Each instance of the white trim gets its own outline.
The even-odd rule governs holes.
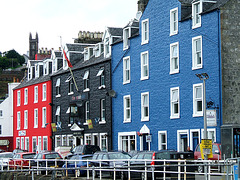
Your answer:
[[[25,145],[24,137],[21,137],[21,144],[20,142],[21,147],[19,148],[24,149]]]
[[[28,88],[25,88],[24,91],[24,105],[27,105],[28,103]]]
[[[37,143],[37,138],[38,137],[34,136],[32,138],[32,152],[34,152],[34,145],[33,147],[34,143],[33,145],[34,139],[36,142],[36,150],[37,152],[37,147],[38,141]]]
[[[35,86],[34,89],[34,103],[37,103],[38,101],[38,86]]]
[[[180,96],[179,87],[172,87],[174,88],[170,88],[170,119],[175,119],[180,118]],[[174,109],[173,104],[178,104],[178,113],[176,114],[174,114]],[[173,98],[173,91],[177,91],[177,101],[174,101]]]
[[[187,134],[187,146],[189,146],[189,131],[187,130],[177,130],[177,150],[179,153],[180,149],[180,144],[179,139],[180,141],[180,135],[183,134]]]
[[[198,140],[200,144],[200,129],[190,129],[190,148],[193,152],[195,149],[193,149],[193,133],[196,132],[198,133]]]
[[[21,91],[19,89],[17,92],[17,106],[20,106],[21,102]]]
[[[192,40],[192,70],[200,69],[203,68],[203,56],[202,41],[202,36],[196,36],[198,37],[193,37]],[[195,41],[196,42],[198,40],[200,40],[200,44],[201,52],[200,54],[201,58],[201,64],[197,64],[197,60],[196,55],[197,52],[196,47],[197,49]]]
[[[149,92],[143,92],[145,93],[141,93],[141,121],[149,121],[150,117],[149,112],[150,112],[149,108],[150,110],[149,94]],[[142,113],[144,113],[144,97],[147,96],[147,103],[146,107],[148,108],[148,113],[147,111],[148,115],[149,116],[146,116]]]
[[[123,50],[125,50],[129,48],[130,46],[130,40],[129,39],[131,35],[131,28],[129,27],[125,28],[123,30]],[[128,31],[128,35],[127,33]]]
[[[43,139],[42,147],[44,147],[41,149],[46,150],[48,150],[48,136],[43,136],[42,140]],[[45,141],[45,139],[47,143],[47,147],[45,147],[44,143]]]
[[[203,7],[202,2],[201,0],[200,1],[194,2],[192,5],[192,29],[194,29],[200,27],[201,27],[201,17],[202,9],[203,9],[202,5]],[[199,16],[199,20],[200,22],[198,23],[196,23],[196,16],[197,18],[196,9],[196,4],[199,4],[200,5],[198,14]]]
[[[170,44],[170,74],[174,74],[179,73],[179,42],[175,42],[175,43]],[[177,69],[173,68],[175,65],[175,63],[173,61],[174,56],[176,58],[177,56],[177,64],[178,68]],[[177,50],[177,54],[176,56],[172,55],[174,54],[173,50],[173,46],[174,48],[176,46]]]
[[[118,150],[121,151],[123,147],[122,146],[122,138],[120,137],[125,136],[135,136],[135,150],[137,150],[137,135],[136,131],[131,131],[133,132],[119,132],[118,135]],[[130,146],[128,146],[128,152],[130,150]]]
[[[24,113],[24,129],[28,129],[28,110],[25,110]],[[27,115],[27,116],[26,117],[26,115]]]
[[[43,84],[42,89],[42,101],[46,101],[47,97],[47,84],[45,84],[47,83]]]
[[[167,146],[168,142],[167,144],[167,131],[158,131],[158,150],[165,150],[161,148],[162,146],[163,145],[161,144],[165,144],[167,150],[168,147]],[[166,139],[166,143],[163,143],[162,142],[161,137],[162,134],[164,134]]]
[[[47,111],[46,107],[43,107],[42,110],[42,128],[45,128],[46,127],[47,119]],[[45,117],[44,114],[44,109],[45,111]]]
[[[30,142],[29,141],[29,137],[25,137],[25,150],[28,150],[29,152],[29,148]]]
[[[17,137],[16,140],[16,148],[20,148],[20,137]]]
[[[149,41],[149,19],[144,19],[146,20],[142,20],[141,25],[141,45],[147,44]],[[146,22],[146,28],[144,25]]]
[[[38,109],[36,107],[34,110],[34,128],[38,128]]]
[[[20,130],[21,126],[21,112],[19,110],[17,113],[17,130]]]
[[[147,51],[141,53],[141,59],[140,57],[141,61],[141,80],[144,80],[149,79],[149,52]],[[146,64],[143,63],[143,59],[144,61],[143,56],[146,55],[147,60]],[[148,67],[147,68],[147,74],[145,77],[144,72],[144,66]]]
[[[193,84],[193,117],[198,117],[203,116],[203,83],[199,83],[197,84]],[[201,93],[202,107],[202,111],[197,111],[197,105],[196,100],[197,100],[195,96],[196,96],[196,92],[194,91],[196,91],[196,87],[201,87],[202,95]]]
[[[123,104],[124,116],[123,123],[127,123],[131,122],[131,99],[131,95],[126,95],[124,96],[123,97]],[[128,98],[130,102],[128,103],[130,103],[130,107],[128,107],[128,109],[127,108],[126,104],[127,106],[126,101]],[[130,118],[127,118],[127,110],[128,110],[130,111]]]
[[[178,34],[178,6],[177,8],[171,9],[170,12],[170,36],[172,36]],[[173,18],[174,14],[176,14],[176,22],[174,22],[174,16]],[[176,23],[176,29],[174,32],[174,23]]]
[[[125,84],[130,83],[131,77],[131,63],[130,56],[126,56],[128,57],[124,57],[123,60],[123,84]],[[127,78],[126,74],[127,70],[129,73],[129,78],[127,81],[126,77]],[[127,65],[126,62],[129,62]],[[127,67],[128,66],[130,67]]]

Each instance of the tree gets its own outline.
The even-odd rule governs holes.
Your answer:
[[[8,51],[5,56],[9,59],[17,59],[17,61],[21,66],[25,61],[25,60],[23,56],[22,56],[13,49],[13,50]]]

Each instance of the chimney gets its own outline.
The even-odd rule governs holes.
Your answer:
[[[138,11],[141,11],[143,13],[147,5],[149,0],[138,0]]]

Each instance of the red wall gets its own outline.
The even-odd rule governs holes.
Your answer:
[[[50,105],[48,104],[52,102],[52,95],[51,97],[52,91],[51,87],[52,89],[51,81],[47,81],[45,82],[28,86],[23,88],[15,89],[13,93],[14,97],[13,101],[14,105],[13,106],[13,130],[14,150],[16,147],[16,140],[19,136],[20,138],[20,146],[21,144],[21,137],[24,137],[24,142],[26,137],[29,137],[29,151],[32,151],[32,138],[35,137],[37,138],[37,145],[38,143],[38,137],[42,137],[42,147],[43,145],[43,136],[47,136],[48,138],[48,150],[52,150],[52,132],[51,128],[52,116],[52,109]],[[45,127],[42,127],[42,108],[46,106],[46,123],[50,123]],[[38,128],[34,128],[34,109],[38,108]],[[24,111],[28,109],[28,128],[24,130]],[[43,89],[42,91],[43,84],[46,84],[47,88],[46,87],[47,94],[46,102],[42,100]],[[34,87],[38,85],[38,103],[34,103]],[[28,87],[28,102],[25,106],[24,104],[24,89]],[[20,126],[20,130],[17,130],[17,112],[20,112],[21,120]],[[21,95],[20,96],[20,106],[17,106],[17,92],[20,90]],[[19,131],[25,131],[26,135],[24,134],[20,136],[19,135]]]

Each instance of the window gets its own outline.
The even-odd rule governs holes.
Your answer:
[[[47,96],[46,91],[46,84],[43,84],[42,91],[43,89],[43,96],[42,94],[43,98],[43,99],[41,100],[46,101],[46,97],[47,99],[46,94]]]
[[[62,146],[67,146],[67,137],[68,136],[64,135],[62,137]]]
[[[203,64],[202,59],[202,36],[197,36],[199,37],[194,37],[192,40],[192,68],[193,70],[196,69],[202,68],[202,62]]]
[[[28,111],[26,109],[24,112],[24,129],[28,129]]]
[[[149,19],[145,19],[147,20],[143,20],[142,23],[142,45],[148,43],[149,41]]]
[[[84,81],[84,92],[87,91],[89,91],[89,71],[85,71],[83,79]]]
[[[131,122],[131,99],[130,95],[127,95],[123,97],[124,103],[124,122]]]
[[[147,92],[145,93],[141,93],[141,121],[149,121],[149,93]]]
[[[2,134],[2,125],[0,125],[0,134]]]
[[[177,130],[177,151],[179,152],[183,151],[181,152],[186,152],[187,148],[189,145],[189,135],[188,130]]]
[[[69,124],[73,124],[74,123],[76,118],[78,118],[78,109],[77,105],[71,105],[70,108],[70,120]]]
[[[117,148],[122,151],[128,152],[132,150],[136,150],[137,146],[136,148],[136,133],[132,132],[133,133],[128,133],[122,132],[124,133],[119,133],[118,136],[119,143],[118,143],[120,147]]]
[[[173,8],[175,9],[170,10],[170,36],[174,35],[178,33],[178,8]]]
[[[42,127],[46,127],[46,122],[47,124],[46,119],[46,107],[43,107],[42,110]]]
[[[129,56],[124,58],[123,59],[123,84],[130,83],[130,57]]]
[[[17,112],[17,130],[20,130],[20,125],[21,119],[20,112]]]
[[[171,113],[170,117],[171,119],[178,118],[180,117],[180,113],[179,109],[180,111],[179,100],[179,87],[175,87],[177,88],[171,88],[170,91],[171,109]]]
[[[38,109],[34,109],[34,128],[38,128]]]
[[[100,107],[101,111],[101,122],[99,123],[105,123],[106,121],[106,100],[105,99],[101,99],[101,109]]]
[[[159,146],[158,150],[166,150],[167,148],[167,132],[165,131],[159,131],[158,134]]]
[[[130,40],[129,42],[130,32],[131,34],[130,28],[125,28],[123,31],[123,50],[124,50],[128,49],[129,45],[129,44]]]
[[[37,103],[38,101],[38,86],[35,86],[34,89],[34,103]]]
[[[149,58],[148,51],[141,53],[141,80],[144,80],[149,78]]]
[[[176,43],[170,44],[170,74],[179,73],[179,44],[177,41]]]
[[[56,136],[55,141],[55,147],[57,147],[61,146],[61,137],[60,136]]]
[[[37,138],[36,137],[32,137],[32,152],[36,152],[37,148]]]
[[[25,145],[24,141],[24,137],[21,137],[21,149],[24,149],[24,145]]]
[[[105,88],[105,80],[104,67],[101,67],[97,74],[97,77],[100,77],[100,84],[99,89],[104,88]]]
[[[20,138],[18,136],[16,139],[16,148],[20,148]]]
[[[24,105],[28,104],[28,89],[26,87],[24,90]]]
[[[193,117],[198,116],[203,116],[203,90],[202,83],[198,84],[194,84],[193,87]]]
[[[87,134],[83,135],[85,136],[85,144],[91,145],[92,143],[91,134]]]
[[[69,95],[73,94],[73,87],[74,89],[73,79],[72,79],[68,82],[69,84],[69,91],[68,95]]]
[[[3,110],[0,110],[0,118],[3,117]]]
[[[89,118],[89,112],[90,114],[89,109],[89,101],[86,101],[85,104],[85,117],[86,123]]]
[[[19,90],[18,92],[17,90],[17,106],[20,106],[20,99],[21,101],[20,95],[21,95]]]
[[[58,78],[56,82],[56,97],[60,97],[61,96],[60,93],[61,93],[60,88],[60,78]]]
[[[193,30],[195,28],[201,27],[201,15],[200,15],[202,12],[202,2],[200,1],[193,3],[192,8],[192,26]]]
[[[60,116],[61,118],[60,113],[60,106],[57,106],[55,116],[56,114],[56,121],[57,123],[62,121],[61,120]]]
[[[29,137],[25,137],[25,150],[29,151]]]

